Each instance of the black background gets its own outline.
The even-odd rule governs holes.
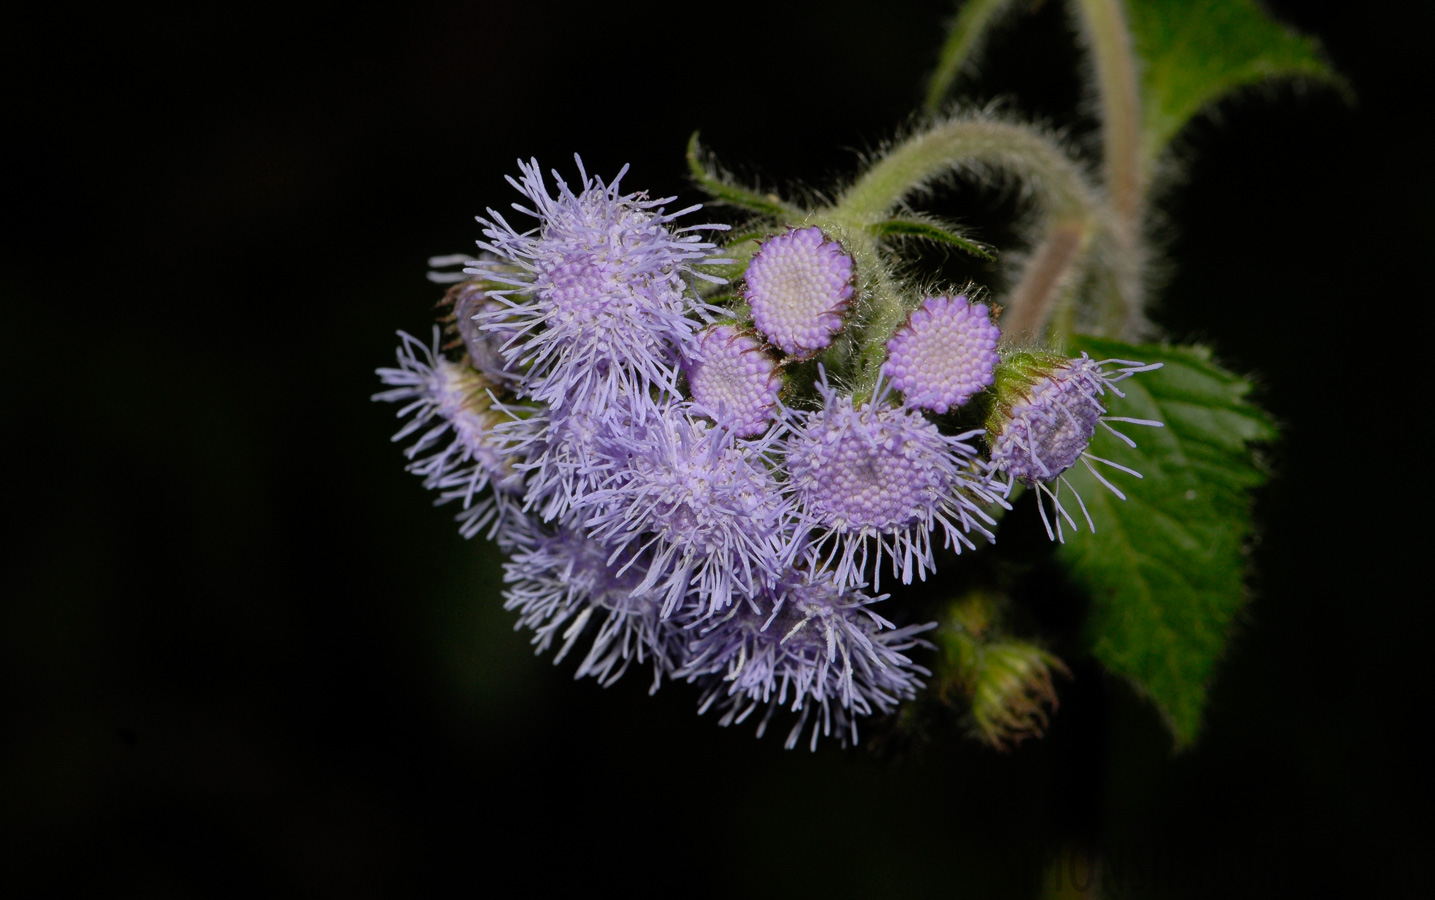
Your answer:
[[[641,16],[528,3],[417,4],[383,12],[309,3],[276,15],[242,8],[6,13],[0,321],[5,377],[3,595],[0,613],[0,879],[38,895],[79,887],[116,896],[397,895],[486,890],[514,877],[536,890],[1035,896],[1041,875],[1070,893],[1092,846],[1106,855],[1108,887],[1136,895],[1402,894],[1430,881],[1420,728],[1430,714],[1415,556],[1428,542],[1426,464],[1407,441],[1419,424],[1430,320],[1420,267],[1429,259],[1431,188],[1421,22],[1365,4],[1274,2],[1279,18],[1319,37],[1358,97],[1280,87],[1229,103],[1185,132],[1186,180],[1165,195],[1172,277],[1153,315],[1175,338],[1210,340],[1230,367],[1254,374],[1287,436],[1270,454],[1278,479],[1259,496],[1252,602],[1217,676],[1204,737],[1194,750],[1175,756],[1155,714],[1120,684],[1079,663],[1048,737],[1001,756],[950,733],[894,751],[794,751],[693,715],[694,694],[675,685],[648,699],[640,676],[605,692],[534,656],[501,607],[495,551],[460,537],[402,466],[390,408],[371,403],[375,367],[392,363],[395,328],[426,335],[435,290],[423,280],[426,256],[471,248],[476,212],[508,203],[516,155],[569,171],[574,150],[601,175],[632,162],[626,186],[695,200],[681,156],[693,128],[721,158],[770,186],[794,180],[822,190],[907,119],[938,46],[946,2],[677,7]],[[1058,3],[994,41],[980,92],[1090,139]],[[1010,199],[968,191],[972,225],[1011,211]]]

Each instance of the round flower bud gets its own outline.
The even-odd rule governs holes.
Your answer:
[[[991,321],[988,307],[983,304],[971,304],[965,296],[927,298],[887,342],[888,359],[882,368],[892,386],[904,394],[909,405],[943,414],[966,403],[971,397],[993,383],[994,371],[999,359],[996,349],[1000,331]]]
[[[699,411],[724,424],[738,437],[751,437],[764,433],[774,418],[783,382],[775,360],[766,352],[758,339],[729,325],[715,325],[699,334],[696,348],[684,364],[692,400]]]
[[[747,269],[745,298],[749,304],[756,327],[773,344],[791,356],[808,357],[827,347],[844,325],[844,317],[854,293],[854,261],[839,243],[827,238],[816,226],[789,231],[763,242]]]
[[[969,705],[968,725],[972,736],[997,749],[1006,749],[1028,737],[1040,737],[1047,725],[1049,713],[1058,707],[1052,674],[1071,675],[1060,659],[1034,644],[1002,635],[993,628],[996,611],[995,599],[977,592],[951,604],[946,622],[935,633],[946,663],[941,674],[941,692],[949,701],[960,695]]]

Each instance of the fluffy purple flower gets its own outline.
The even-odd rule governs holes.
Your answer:
[[[994,382],[994,371],[999,359],[996,349],[1000,331],[991,321],[988,308],[983,304],[971,304],[965,296],[927,298],[887,342],[888,360],[882,369],[893,387],[904,394],[909,405],[943,414],[966,403],[970,398]]]
[[[935,568],[930,533],[939,522],[944,528],[946,544],[958,551],[975,546],[967,534],[974,530],[991,540],[992,534],[981,523],[995,524],[979,504],[1002,503],[987,477],[976,475],[975,449],[964,441],[980,432],[946,436],[916,411],[888,405],[882,388],[874,399],[855,407],[851,396],[836,396],[823,379],[818,385],[825,408],[807,414],[786,443],[786,462],[789,480],[807,527],[818,533],[817,548],[833,538],[833,547],[823,568],[840,552],[835,577],[839,589],[863,580],[870,543],[876,546],[873,580],[879,585],[882,555],[891,556],[893,571],[905,584]]]
[[[747,268],[745,294],[757,329],[787,354],[801,358],[811,356],[829,345],[834,335],[844,327],[843,318],[854,293],[854,261],[838,242],[827,239],[821,230],[815,226],[786,232],[763,242]]]
[[[610,480],[615,468],[624,466],[615,448],[635,434],[644,433],[647,421],[661,415],[663,407],[645,394],[634,397],[618,394],[608,404],[573,403],[559,410],[524,404],[498,406],[507,418],[495,426],[495,438],[501,441],[527,484],[522,509],[536,511],[542,521],[551,522],[565,518],[585,497]]]
[[[603,488],[584,496],[579,512],[592,536],[617,549],[611,557],[631,561],[651,552],[651,564],[641,590],[657,589],[664,597],[662,616],[671,616],[691,594],[697,598],[693,614],[709,615],[730,605],[736,595],[750,595],[775,575],[791,558],[793,522],[790,509],[768,467],[772,441],[738,441],[730,430],[696,419],[686,405],[677,405],[618,435],[604,448],[609,472]]]
[[[1160,421],[1108,416],[1102,399],[1107,389],[1124,398],[1116,383],[1138,373],[1162,367],[1119,359],[1096,362],[1083,353],[1079,359],[1057,360],[1044,373],[1025,384],[1013,400],[999,402],[989,427],[992,469],[1037,488],[1040,513],[1050,538],[1063,541],[1062,518],[1076,531],[1076,522],[1059,501],[1060,486],[1072,487],[1063,474],[1080,459],[1096,479],[1123,501],[1126,496],[1091,464],[1095,461],[1139,478],[1141,473],[1090,453],[1088,448],[1099,424],[1133,448],[1136,442],[1107,423],[1114,422],[1161,427]],[[1041,500],[1043,495],[1051,500],[1057,515],[1054,531]],[[1090,528],[1095,528],[1080,496],[1071,489]],[[1058,482],[1055,491],[1048,485]]]
[[[720,280],[693,271],[692,263],[711,258],[714,245],[701,239],[698,231],[727,228],[719,225],[698,225],[672,230],[672,222],[700,206],[666,214],[663,206],[674,198],[648,199],[644,193],[621,194],[618,186],[627,166],[609,184],[587,175],[578,159],[581,187],[576,193],[555,173],[557,196],[551,195],[535,161],[519,164],[521,179],[507,179],[531,205],[513,208],[539,220],[539,228],[520,232],[490,208],[480,246],[499,262],[477,261],[466,272],[511,288],[489,292],[503,306],[478,314],[482,328],[510,333],[501,350],[509,365],[527,370],[526,393],[557,410],[576,400],[602,406],[618,395],[637,396],[656,388],[675,391],[679,351],[688,344],[709,309],[694,299],[686,277]]]
[[[897,628],[869,608],[884,597],[873,598],[857,591],[840,592],[827,575],[813,580],[805,573],[790,571],[775,587],[763,591],[754,603],[737,604],[727,615],[704,626],[689,648],[689,659],[675,675],[705,684],[700,713],[720,702],[725,711],[719,723],[725,726],[746,720],[757,709],[765,709],[757,731],[760,737],[778,707],[788,707],[800,716],[788,735],[786,746],[792,749],[808,721],[812,721],[811,746],[814,750],[819,736],[836,734],[843,744],[857,741],[857,717],[892,711],[900,700],[910,699],[923,684],[919,676],[930,674],[903,653],[922,642],[915,636],[934,625]]]
[[[522,489],[521,479],[495,430],[502,417],[495,407],[492,382],[466,362],[452,362],[440,353],[440,330],[435,326],[431,348],[404,332],[397,353],[399,367],[378,369],[381,380],[394,388],[374,395],[375,401],[406,402],[397,416],[413,416],[392,438],[398,442],[419,434],[404,454],[412,461],[407,468],[424,479],[425,487],[441,491],[440,502],[459,499],[464,510],[459,517],[466,537],[497,520],[498,507]],[[495,485],[495,496],[475,499],[491,483]]]
[[[659,615],[661,596],[642,587],[647,568],[640,562],[623,570],[608,563],[609,549],[568,526],[551,533],[530,524],[505,566],[505,608],[519,612],[517,627],[527,627],[535,633],[532,642],[541,655],[558,639],[563,642],[553,662],[561,662],[592,623],[597,622],[590,648],[574,674],[576,678],[592,676],[606,687],[619,679],[632,662],[652,661],[654,679],[650,690],[656,690],[663,676],[672,670],[681,653],[684,637],[680,629],[663,621]]]
[[[783,382],[776,362],[764,350],[760,341],[730,325],[717,325],[706,329],[700,336],[690,358],[684,362],[691,396],[696,408],[716,421],[721,419],[736,436],[751,437],[767,431],[774,418]]]

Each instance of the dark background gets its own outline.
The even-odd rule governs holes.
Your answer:
[[[1173,279],[1153,315],[1175,338],[1210,340],[1230,367],[1254,374],[1287,436],[1270,454],[1278,478],[1259,497],[1252,602],[1220,669],[1202,742],[1176,756],[1151,709],[1080,661],[1047,738],[1001,756],[947,731],[896,749],[795,751],[694,715],[694,692],[673,684],[648,699],[642,676],[606,691],[534,656],[501,607],[494,550],[462,539],[402,466],[391,408],[371,403],[375,367],[392,363],[395,328],[426,335],[435,289],[424,281],[426,256],[470,249],[483,207],[507,205],[516,155],[568,170],[575,149],[601,175],[632,162],[627,186],[694,199],[681,156],[693,128],[723,160],[770,186],[795,180],[820,190],[906,120],[936,53],[947,2],[881,4],[677,7],[643,17],[522,2],[412,5],[382,14],[308,3],[276,15],[247,10],[5,13],[0,346],[5,367],[3,599],[0,608],[0,881],[40,895],[79,887],[113,896],[402,895],[484,890],[511,876],[538,890],[1036,896],[1042,871],[1068,893],[1090,847],[1106,855],[1109,884],[1136,896],[1402,895],[1430,881],[1426,759],[1415,736],[1430,714],[1414,555],[1428,545],[1426,464],[1407,443],[1431,327],[1426,295],[1404,283],[1430,255],[1432,195],[1420,39],[1431,23],[1389,13],[1397,4],[1271,3],[1279,18],[1320,38],[1359,99],[1286,87],[1242,98],[1186,131],[1187,178],[1161,205],[1180,230],[1169,242]],[[1058,3],[996,40],[980,93],[1088,136]],[[972,223],[996,240],[1010,199],[968,191]]]

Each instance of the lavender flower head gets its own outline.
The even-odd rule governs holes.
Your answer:
[[[796,423],[785,450],[790,483],[807,526],[820,533],[818,544],[835,537],[832,554],[840,553],[835,574],[838,590],[863,580],[870,542],[876,545],[874,583],[879,585],[882,555],[891,556],[893,573],[909,584],[914,574],[921,578],[934,567],[930,533],[939,522],[944,528],[946,545],[958,550],[975,546],[967,534],[974,530],[989,538],[991,534],[981,523],[994,524],[979,504],[999,502],[986,478],[974,474],[975,447],[965,442],[979,431],[947,437],[916,411],[889,405],[880,386],[876,398],[856,407],[851,396],[838,396],[824,381],[817,385],[825,404]]]
[[[521,179],[508,179],[530,205],[513,204],[515,210],[539,219],[539,228],[520,232],[491,208],[482,222],[486,239],[478,244],[499,262],[477,260],[467,273],[507,287],[489,292],[503,307],[477,315],[482,328],[511,330],[501,350],[509,365],[527,370],[527,395],[558,410],[576,397],[602,406],[618,395],[636,396],[653,388],[675,391],[678,355],[702,323],[707,308],[692,296],[686,277],[720,280],[693,270],[692,263],[712,260],[714,245],[701,239],[698,231],[726,229],[718,224],[672,229],[673,222],[699,206],[668,214],[663,207],[674,198],[647,199],[644,193],[621,194],[618,186],[627,166],[609,184],[588,175],[576,156],[582,187],[576,192],[554,172],[558,196],[551,195],[535,160],[519,164]]]
[[[729,606],[737,595],[752,595],[780,571],[794,550],[790,503],[783,497],[765,459],[774,441],[739,443],[731,431],[695,418],[690,409],[679,404],[620,436],[606,449],[609,475],[606,486],[589,494],[581,503],[586,525],[593,537],[614,547],[613,560],[630,560],[650,549],[654,557],[641,589],[657,588],[664,595],[663,617],[671,616],[693,592],[694,614],[705,617]]]
[[[591,676],[606,686],[618,681],[632,662],[652,661],[654,678],[652,690],[656,690],[663,676],[672,670],[684,644],[681,630],[660,619],[661,596],[642,588],[647,567],[640,563],[621,570],[608,564],[608,549],[573,527],[563,527],[552,533],[536,528],[526,529],[505,567],[506,609],[520,612],[516,628],[527,627],[535,633],[532,641],[538,653],[545,652],[556,639],[563,642],[553,661],[557,664],[569,653],[594,619],[598,624],[589,650],[579,665],[574,678]]]
[[[904,394],[909,405],[943,414],[968,402],[973,396],[993,383],[994,371],[999,359],[996,348],[1001,331],[991,322],[988,308],[983,304],[971,304],[966,296],[929,297],[915,310],[887,343],[888,359],[882,370],[893,387]]]
[[[1054,530],[1040,501],[1038,507],[1050,538],[1063,541],[1062,519],[1076,531],[1076,522],[1060,502],[1060,486],[1072,487],[1063,474],[1080,460],[1097,480],[1123,501],[1126,496],[1091,463],[1098,462],[1141,479],[1140,472],[1088,452],[1098,425],[1106,429],[1134,449],[1135,441],[1108,424],[1113,421],[1161,428],[1160,421],[1108,416],[1102,399],[1108,390],[1120,397],[1126,396],[1114,385],[1136,373],[1159,369],[1161,365],[1119,360],[1096,362],[1084,353],[1079,359],[1059,360],[1036,370],[1038,374],[1016,387],[1014,398],[999,400],[989,425],[992,469],[1038,488],[1038,496],[1050,499],[1057,514]],[[1095,527],[1079,495],[1071,489],[1090,529]],[[1059,483],[1055,490],[1048,486],[1053,482]]]
[[[574,402],[557,411],[529,402],[499,405],[508,418],[495,427],[496,436],[503,441],[525,481],[523,510],[535,512],[543,522],[552,523],[565,519],[585,498],[611,480],[615,467],[621,469],[626,463],[615,455],[616,449],[630,434],[642,432],[649,420],[659,416],[674,402],[670,398],[661,402],[648,395],[630,396],[619,395],[606,405],[589,402]]]
[[[921,643],[915,636],[933,625],[897,628],[869,607],[884,598],[837,590],[830,577],[792,571],[753,603],[736,606],[728,615],[706,627],[692,643],[689,660],[677,674],[705,685],[700,712],[720,701],[725,711],[719,722],[725,726],[744,721],[760,708],[765,711],[757,729],[760,737],[777,709],[786,706],[800,715],[787,736],[786,747],[793,748],[807,722],[812,719],[811,747],[815,748],[819,736],[835,734],[844,744],[857,741],[857,717],[893,710],[900,701],[914,696],[928,670],[915,664],[904,652]]]
[[[763,349],[760,341],[730,325],[716,325],[705,330],[700,336],[691,358],[684,363],[691,396],[696,408],[715,420],[722,420],[736,436],[751,437],[766,432],[774,419],[783,382],[776,362]]]
[[[838,243],[827,238],[818,227],[810,227],[787,232],[764,241],[747,269],[745,294],[757,329],[787,354],[801,358],[811,356],[829,345],[834,335],[843,328],[843,317],[853,297],[854,263],[852,257]]]

